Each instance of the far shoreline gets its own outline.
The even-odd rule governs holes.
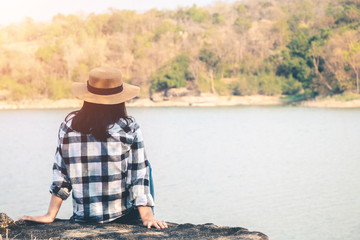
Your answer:
[[[331,97],[319,98],[311,100],[295,102],[286,102],[281,95],[275,96],[256,95],[246,96],[220,96],[209,94],[202,94],[199,96],[187,96],[167,98],[158,98],[152,100],[148,98],[137,98],[126,103],[126,107],[218,107],[241,106],[296,106],[320,108],[360,108],[360,99],[356,99],[347,101],[341,101]],[[34,100],[8,101],[0,101],[0,110],[45,109],[79,109],[82,105],[82,100],[74,99],[63,99],[59,100],[41,99]]]

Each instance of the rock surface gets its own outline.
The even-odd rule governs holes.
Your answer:
[[[14,220],[9,217],[4,213],[0,213],[0,229],[5,229],[15,225],[15,224]]]
[[[19,222],[9,225],[1,222],[1,226],[8,226],[0,228],[0,232],[5,238],[5,228],[8,228],[9,239],[91,239],[215,239],[222,240],[229,239],[252,240],[267,240],[268,238],[265,234],[258,232],[252,232],[240,227],[219,227],[213,224],[200,224],[202,225],[168,223],[169,228],[160,230],[154,229],[148,229],[141,225],[131,225],[115,223],[101,224],[86,224],[72,223],[67,220],[56,219],[53,223],[47,224],[43,224],[27,222]],[[6,217],[6,223],[11,218]]]

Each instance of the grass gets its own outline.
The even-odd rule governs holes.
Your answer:
[[[333,96],[334,99],[338,101],[342,101],[344,102],[360,99],[360,94],[358,94],[350,92],[344,92],[344,93],[336,95]]]
[[[308,100],[307,96],[304,94],[296,94],[294,95],[289,95],[282,97],[280,97],[280,100],[284,102],[286,104],[294,104],[298,103],[302,101]]]
[[[15,237],[11,239],[9,239],[8,234],[8,229],[6,229],[6,232],[5,239],[3,239],[2,235],[0,233],[0,240],[11,240],[16,238],[17,235],[13,236]],[[35,237],[33,237],[32,233],[30,236],[30,240],[37,240],[37,238]],[[52,238],[48,239],[51,240],[51,239]]]
[[[300,94],[290,95],[288,95],[280,98],[281,102],[282,101],[286,104],[295,104],[299,103],[303,101],[310,100],[309,96],[307,94],[303,93]],[[360,99],[360,94],[358,94],[351,92],[345,92],[341,94],[333,95],[330,99],[332,99],[336,101],[346,102],[349,101]],[[329,96],[317,96],[316,99],[321,101],[322,100],[329,99],[329,98]]]
[[[6,231],[5,240],[9,240],[8,235],[8,229],[6,229]],[[3,240],[1,233],[0,235],[0,240]]]

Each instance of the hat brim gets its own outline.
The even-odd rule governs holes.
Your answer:
[[[81,83],[77,82],[72,84],[72,91],[75,95],[78,98],[85,101],[93,103],[104,104],[108,105],[112,104],[116,104],[124,102],[138,96],[140,89],[139,87],[125,83],[123,83],[123,91],[119,93],[111,95],[100,95],[94,94],[88,91],[87,87],[87,83]]]

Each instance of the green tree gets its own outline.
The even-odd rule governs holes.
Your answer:
[[[212,16],[212,23],[215,25],[223,25],[225,22],[225,16],[219,13],[214,13]]]
[[[238,17],[235,21],[233,25],[234,30],[238,33],[241,34],[245,33],[248,29],[250,29],[252,23],[250,15],[249,17]]]
[[[136,12],[131,10],[126,10],[118,11],[114,10],[112,14],[108,20],[106,24],[104,24],[102,30],[104,34],[113,34],[119,32],[127,31],[130,29],[129,28],[125,26],[131,24],[136,21],[137,17]]]
[[[328,80],[328,78],[324,76],[325,65],[325,61],[323,57],[322,56],[323,48],[326,43],[332,32],[332,30],[330,29],[320,29],[321,31],[320,35],[314,37],[312,42],[311,43],[311,49],[309,50],[309,54],[311,57],[315,76],[313,80],[315,84],[320,86],[319,89],[320,92],[329,91],[333,92],[336,91],[332,85],[334,85],[330,77]],[[321,90],[322,86],[326,87],[324,88],[326,89]]]
[[[294,95],[299,93],[302,89],[302,85],[299,81],[295,80],[291,75],[289,78],[285,78],[281,79],[281,84],[282,94],[289,95]]]
[[[211,89],[212,93],[216,93],[214,80],[214,76],[218,67],[221,62],[221,61],[220,57],[216,55],[213,51],[207,48],[204,48],[200,50],[199,59],[206,64],[206,67],[209,73],[210,79]]]
[[[48,98],[55,100],[66,98],[68,98],[70,95],[71,97],[71,81],[64,80],[58,79],[51,77],[44,79],[46,83],[46,93]]]
[[[311,21],[313,18],[314,14],[314,10],[311,2],[307,1],[295,1],[294,5],[293,5],[291,10],[291,14],[288,19],[288,23],[290,28],[294,33],[300,29],[302,25],[303,25],[307,26]]]
[[[171,23],[172,22],[167,21],[163,21],[160,26],[155,29],[154,31],[154,35],[153,40],[157,42],[158,41],[160,40],[161,36],[162,35],[168,32],[170,32],[177,28],[176,27],[176,26]]]
[[[356,92],[359,93],[360,93],[359,89],[359,85],[360,65],[360,41],[356,41],[358,42],[352,43],[349,47],[349,49],[344,51],[345,58],[346,62],[351,68],[353,71],[355,75]]]
[[[173,88],[177,88],[186,86],[186,81],[192,79],[192,76],[189,70],[189,66],[190,62],[189,56],[186,54],[181,54],[164,65],[158,69],[158,71],[152,75],[151,90],[154,91],[164,91],[164,95],[167,96],[168,89]]]
[[[199,8],[198,9],[196,5],[193,5],[190,9],[186,11],[186,15],[188,15],[193,21],[197,23],[201,23],[206,21],[210,19],[210,14],[205,9]]]
[[[282,54],[282,61],[279,65],[277,69],[277,75],[284,76],[288,78],[292,77],[302,83],[304,89],[309,88],[312,81],[311,68],[307,63],[306,59],[296,56],[290,55],[289,51],[283,51]]]
[[[242,15],[246,13],[248,9],[247,9],[248,7],[244,4],[239,4],[236,9],[237,13],[240,15]]]
[[[104,26],[108,21],[110,17],[110,15],[108,14],[101,14],[97,15],[93,13],[87,17],[86,28],[86,30],[90,36],[95,36],[93,37],[99,36],[103,34],[103,30]]]
[[[56,46],[50,45],[47,45],[39,47],[35,53],[35,56],[40,60],[46,63],[48,63],[53,59],[54,55],[58,53],[59,51]]]
[[[343,10],[335,15],[336,20],[335,24],[339,24],[346,23],[344,24],[358,23],[360,20],[360,8],[357,6],[351,3],[351,1],[347,2],[349,3],[345,3]]]
[[[310,53],[311,43],[314,40],[310,33],[308,29],[300,29],[295,33],[294,33],[291,40],[287,46],[287,49],[283,50],[281,54],[282,59],[276,70],[277,75],[284,76],[289,79],[293,78],[301,83],[304,90],[306,89],[310,89],[315,75],[312,69],[313,66]]]

